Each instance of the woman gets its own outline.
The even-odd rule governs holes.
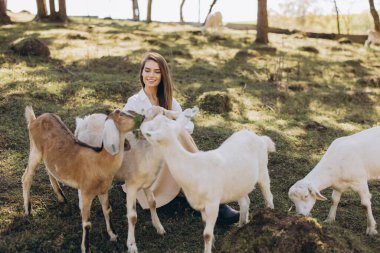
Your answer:
[[[160,54],[154,52],[150,52],[145,55],[142,61],[139,75],[142,88],[139,92],[128,99],[128,101],[123,109],[125,111],[132,110],[138,113],[140,113],[147,110],[154,105],[163,107],[168,110],[182,111],[181,107],[173,97],[172,94],[172,82],[167,62]],[[180,191],[180,188],[171,175],[166,165],[161,171],[157,179],[151,188],[156,198],[156,206],[160,207],[168,203],[176,197]],[[237,222],[239,218],[239,213],[228,206],[223,204],[224,205],[220,205],[218,220],[223,223],[230,224]],[[189,134],[182,134],[180,138],[184,138],[185,148],[190,152],[197,152],[198,148],[190,135],[193,131],[194,125],[191,121],[185,128]],[[137,199],[140,205],[145,209],[149,208],[146,198],[144,193],[140,190],[137,195]]]

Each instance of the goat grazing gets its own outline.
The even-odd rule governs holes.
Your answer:
[[[332,198],[332,204],[326,222],[331,222],[335,220],[337,207],[341,197],[341,194],[351,188],[354,191],[358,193],[361,199],[361,204],[365,207],[367,215],[367,226],[366,233],[370,235],[377,235],[376,222],[372,214],[371,201],[371,196],[368,186],[368,180],[380,178],[380,161],[379,157],[380,151],[380,146],[378,142],[380,139],[380,127],[376,127],[348,136],[339,138],[333,141],[320,161],[304,178],[296,182],[289,190],[288,196],[296,206],[296,212],[303,215],[309,215],[312,208],[317,200],[327,200],[319,191],[329,187],[333,187]]]
[[[98,196],[101,204],[106,223],[108,233],[112,242],[118,238],[112,231],[109,220],[109,215],[111,210],[108,197],[108,192],[115,174],[120,167],[122,162],[124,147],[124,141],[126,133],[134,128],[134,115],[116,110],[110,114],[105,122],[105,126],[103,134],[103,140],[104,148],[98,152],[87,146],[78,142],[70,131],[64,124],[58,116],[50,113],[41,114],[37,119],[31,106],[27,106],[25,110],[25,115],[28,125],[30,144],[30,150],[28,164],[22,177],[22,181],[25,215],[31,214],[30,191],[32,180],[41,160],[44,161],[52,187],[58,198],[58,202],[64,202],[65,198],[58,182],[59,181],[78,190],[79,198],[79,206],[81,210],[83,230],[81,248],[82,252],[89,252],[89,232],[91,225],[89,221],[90,210],[93,198]]]
[[[137,192],[141,189],[144,191],[149,205],[153,225],[159,234],[164,234],[165,231],[158,217],[156,210],[155,198],[153,192],[149,189],[155,181],[159,172],[164,165],[164,160],[160,151],[144,139],[135,138],[133,134],[128,134],[127,137],[130,143],[131,149],[124,152],[123,162],[120,168],[116,173],[114,179],[120,181],[124,181],[123,189],[127,194],[126,200],[128,224],[128,235],[127,244],[129,252],[137,252],[137,248],[135,238],[135,225],[137,221],[136,204],[136,198]],[[93,146],[99,146],[101,143],[101,134],[104,127],[105,114],[93,114],[81,119],[76,117],[76,127],[75,134],[77,139]],[[161,114],[171,119],[177,118],[178,112],[170,111],[154,105],[146,114],[145,121],[153,119],[156,115]],[[180,138],[181,143],[185,139]],[[182,134],[186,134],[184,130]]]
[[[219,31],[219,29],[223,26],[222,15],[220,11],[213,13],[208,16],[204,25],[202,28],[202,32],[205,33],[208,29],[212,29],[214,31]]]
[[[201,212],[202,219],[206,224],[203,235],[204,239],[204,252],[210,253],[214,239],[213,232],[218,213],[219,204],[238,201],[240,208],[240,215],[239,226],[242,226],[248,222],[249,206],[250,202],[248,194],[254,189],[256,182],[260,185],[267,207],[274,208],[272,195],[270,189],[270,180],[267,167],[268,159],[268,151],[275,151],[275,145],[269,137],[265,136],[259,137],[254,133],[246,130],[235,133],[230,137],[217,149],[205,152],[191,153],[185,150],[178,140],[178,136],[184,127],[196,113],[196,109],[187,109],[174,121],[158,114],[153,120],[143,123],[140,128],[143,135],[154,147],[158,147],[161,151],[172,175],[182,189],[190,205]]]
[[[376,44],[380,44],[380,32],[378,31],[372,30],[368,30],[368,36],[367,41],[366,39],[364,46],[369,48],[370,44],[374,43]]]

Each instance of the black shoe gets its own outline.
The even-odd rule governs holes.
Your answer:
[[[238,222],[239,220],[240,213],[232,208],[226,204],[221,204],[219,207],[219,211],[217,221],[218,224],[227,225],[231,225]]]

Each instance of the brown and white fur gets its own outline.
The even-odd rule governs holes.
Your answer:
[[[41,114],[37,119],[31,106],[25,107],[25,115],[28,125],[30,144],[30,149],[28,165],[22,177],[22,181],[25,215],[31,215],[30,190],[33,177],[39,166],[41,160],[43,160],[47,169],[50,181],[57,196],[59,202],[64,202],[65,198],[58,182],[61,182],[71,187],[78,189],[79,199],[79,205],[81,210],[83,230],[81,248],[82,252],[89,252],[89,231],[91,224],[89,221],[90,210],[93,199],[98,196],[101,204],[106,223],[108,233],[111,241],[115,241],[118,237],[112,231],[109,220],[109,215],[111,210],[108,197],[108,192],[115,174],[122,162],[124,150],[124,140],[127,132],[132,130],[134,126],[134,116],[117,110],[109,114],[106,123],[107,125],[114,126],[106,128],[103,134],[103,143],[110,143],[110,139],[115,140],[113,148],[115,152],[111,156],[109,148],[105,147],[98,152],[91,148],[80,145],[68,128],[63,123],[58,116],[50,113]],[[116,133],[108,131],[117,129]]]
[[[130,143],[131,149],[124,152],[124,156],[122,165],[115,175],[115,180],[124,181],[123,189],[127,194],[126,201],[128,224],[128,235],[127,244],[129,253],[137,253],[138,251],[135,236],[135,227],[137,222],[136,201],[137,192],[142,189],[148,201],[153,225],[156,229],[158,234],[164,234],[165,230],[161,223],[157,214],[156,207],[155,197],[150,188],[155,181],[161,169],[165,164],[164,159],[159,149],[153,147],[147,140],[135,138],[133,134],[129,133],[127,137]],[[92,146],[101,146],[101,136],[104,126],[104,120],[106,115],[97,113],[86,116],[82,119],[77,117],[75,135],[79,140]],[[157,115],[161,114],[170,119],[174,119],[178,116],[179,112],[167,110],[157,106],[154,106],[146,113],[144,122],[151,120]],[[191,138],[186,138],[187,133],[184,129],[178,139],[187,151],[193,152],[197,151],[195,143],[193,143]]]

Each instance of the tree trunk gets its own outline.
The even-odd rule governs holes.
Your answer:
[[[218,0],[213,0],[213,1],[210,6],[208,13],[205,20],[204,19],[203,26],[204,26],[206,22],[207,18],[210,14],[211,13],[213,8],[217,1]]]
[[[56,13],[55,5],[55,1],[53,0],[49,0],[50,14],[51,15],[55,15]]]
[[[341,34],[340,27],[339,11],[336,0],[334,0],[335,9],[336,13],[336,20],[337,24],[338,34]]]
[[[148,0],[147,15],[147,17],[146,22],[149,23],[152,21],[151,18],[151,12],[152,4],[152,0]]]
[[[134,22],[135,21],[139,21],[140,20],[139,11],[138,0],[132,0],[133,17]]]
[[[370,10],[372,16],[374,20],[375,29],[376,31],[380,31],[380,23],[379,16],[376,10],[374,5],[374,1],[373,0],[369,0]]]
[[[37,14],[35,18],[33,19],[37,21],[38,21],[42,19],[46,19],[47,17],[47,13],[46,4],[45,0],[37,0]]]
[[[183,23],[184,22],[183,15],[183,6],[185,2],[185,0],[182,0],[180,7],[180,22]]]
[[[7,0],[0,0],[0,24],[8,24],[12,23],[10,18],[7,14],[6,12],[7,8],[6,9],[7,5]]]
[[[258,0],[258,4],[257,23],[257,33],[255,42],[258,43],[268,44],[269,40],[268,39],[268,25],[267,6],[267,0]]]
[[[59,21],[58,13],[56,11],[55,5],[55,1],[53,0],[49,0],[50,15],[49,18],[50,21]]]
[[[61,22],[67,22],[68,20],[66,9],[66,0],[59,0],[59,9],[58,13],[59,19]]]

